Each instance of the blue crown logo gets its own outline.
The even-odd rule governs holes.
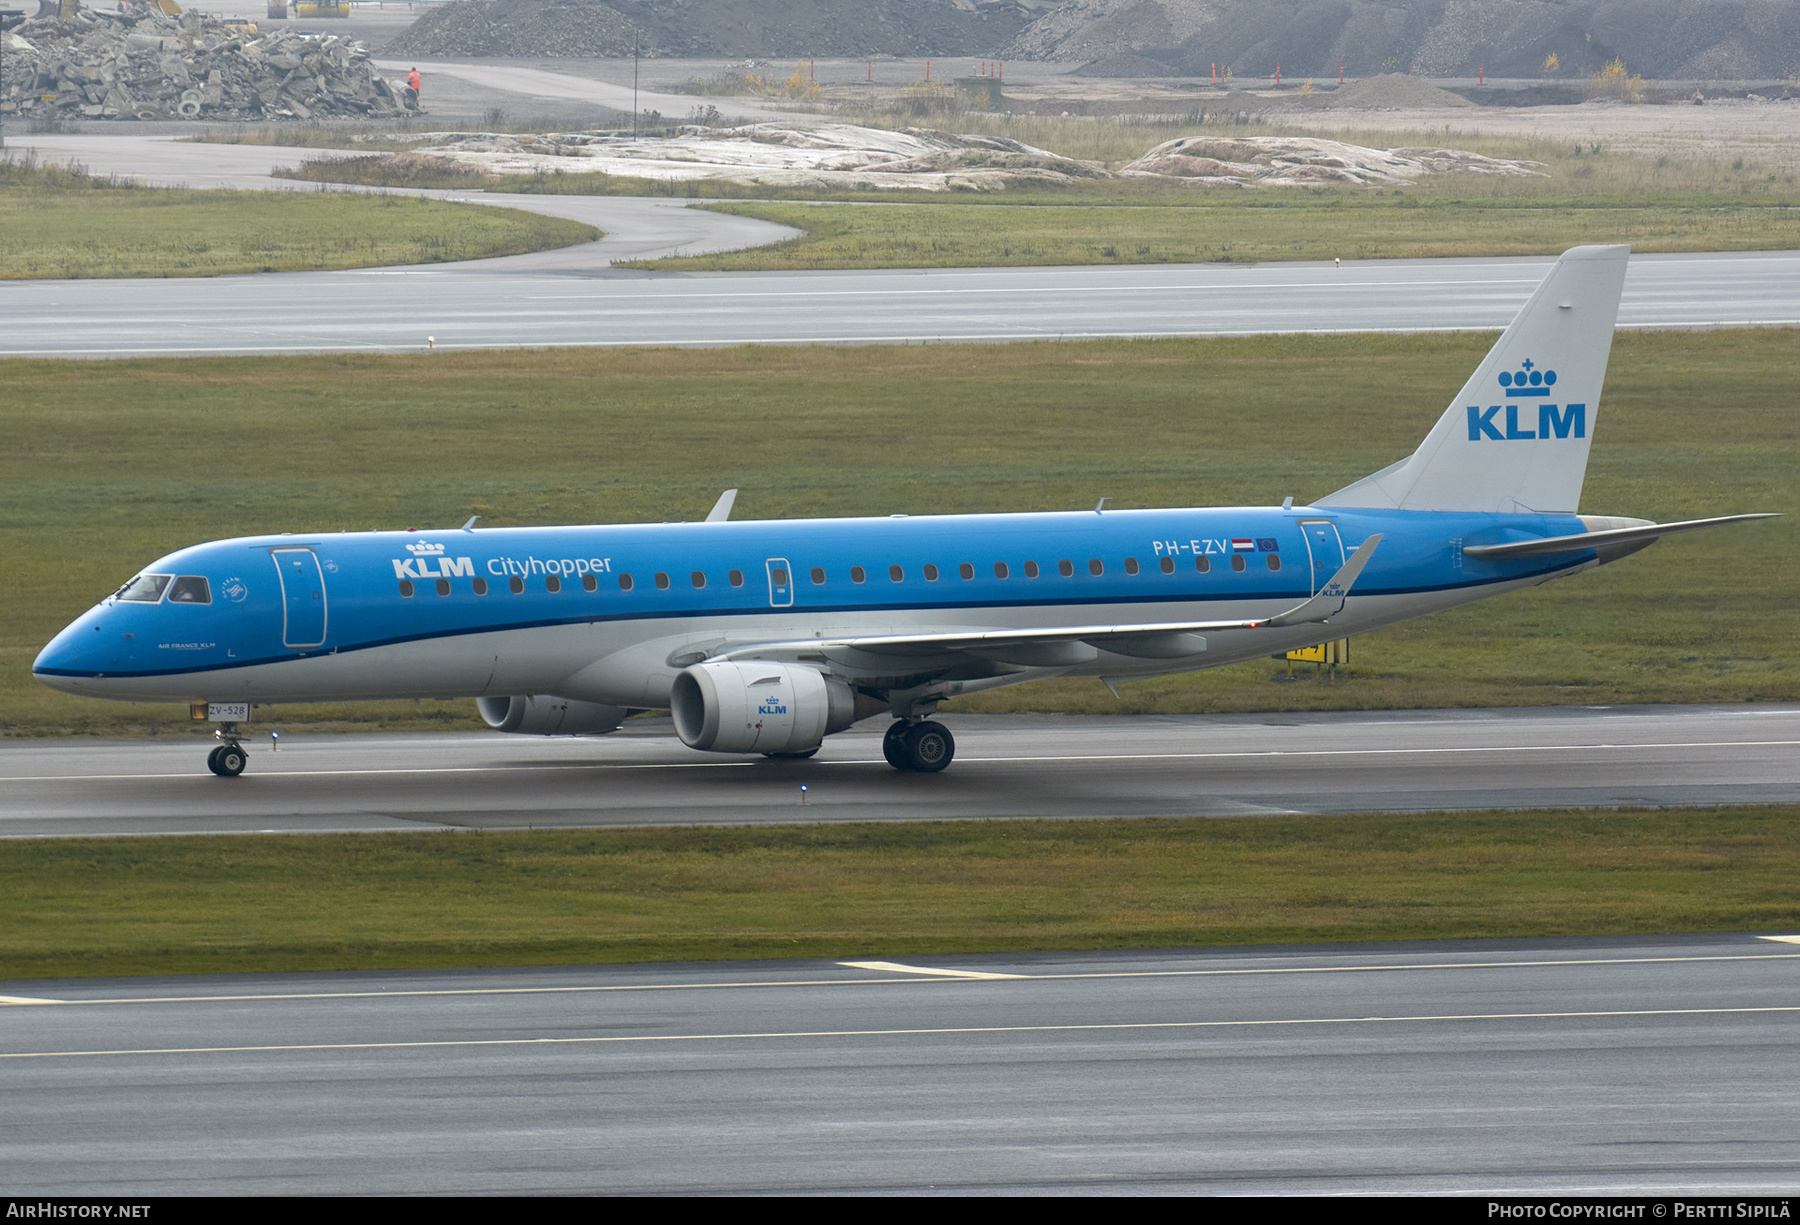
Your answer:
[[[1498,376],[1499,385],[1514,396],[1548,396],[1557,379],[1555,370],[1538,370],[1529,358],[1521,363],[1522,368],[1516,372],[1503,371]]]

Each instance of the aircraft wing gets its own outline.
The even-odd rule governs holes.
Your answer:
[[[1770,513],[1756,513],[1629,527],[1533,540],[1490,545],[1466,546],[1462,551],[1465,556],[1480,559],[1499,559],[1571,552],[1613,545],[1647,544],[1663,536],[1726,524],[1781,516]]]
[[[1383,538],[1378,533],[1367,538],[1315,596],[1277,615],[1260,619],[1087,624],[1015,629],[998,629],[812,639],[744,645],[720,653],[714,658],[747,659],[819,654],[832,651],[855,650],[876,654],[915,655],[960,652],[982,653],[1074,642],[1139,657],[1171,658],[1203,652],[1206,643],[1198,635],[1205,632],[1280,627],[1324,622],[1341,611],[1352,587]]]

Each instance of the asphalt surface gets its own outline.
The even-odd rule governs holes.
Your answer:
[[[609,1193],[1291,1193],[1788,1194],[1800,1188],[1800,1100],[1786,1078],[1800,1052],[1800,947],[1755,934],[887,960],[0,983],[12,1005],[0,1033],[7,1110],[0,1176],[10,1195]]]
[[[1349,332],[1428,332],[1503,328],[1552,265],[1548,258],[1375,261],[1360,264],[1162,265],[789,273],[660,274],[609,269],[590,247],[561,253],[399,269],[136,281],[17,281],[0,283],[0,355],[77,357],[420,350],[430,334],[439,350],[584,345],[848,344]],[[1800,324],[1800,253],[1634,256],[1626,282],[1619,324],[1627,328],[1692,328]],[[595,202],[579,218],[606,228],[606,209],[623,210],[622,201]],[[638,206],[685,223],[702,214],[663,203]],[[511,207],[525,196],[490,200]]]
[[[682,747],[663,720],[611,737],[583,739],[466,734],[313,737],[289,734],[272,754],[264,725],[247,774],[230,781],[205,772],[205,739],[0,741],[0,837],[469,828],[556,828],[1015,817],[1243,816],[1265,814],[1800,802],[1800,710],[1751,706],[1136,717],[947,716],[958,743],[957,761],[942,775],[899,775],[880,757],[880,719],[828,739],[820,755],[804,763],[699,753]]]

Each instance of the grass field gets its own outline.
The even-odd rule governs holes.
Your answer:
[[[654,830],[15,840],[0,861],[0,978],[803,957],[924,956],[946,953],[1328,941],[1795,929],[1800,911],[1791,883],[1800,869],[1800,808],[1767,808],[1176,820],[1016,821]]]
[[[453,526],[478,513],[490,525],[699,519],[723,487],[740,486],[739,518],[1089,508],[1104,494],[1115,507],[1303,503],[1410,453],[1493,340],[1489,335],[1368,336],[904,347],[512,352],[430,355],[0,363],[0,548],[9,578],[0,588],[0,730],[7,734],[190,732],[183,708],[93,702],[51,692],[29,679],[30,660],[59,628],[158,555],[198,541],[254,532]],[[963,699],[958,709],[1129,712],[1800,699],[1800,560],[1792,518],[1672,539],[1605,569],[1359,638],[1346,681],[1274,685],[1269,661],[1124,686],[1117,701],[1097,682],[1047,682]],[[1620,334],[1595,435],[1583,511],[1669,519],[1748,511],[1800,512],[1794,382],[1800,363],[1800,330]],[[475,726],[472,701],[271,710],[282,725]]]
[[[848,203],[709,203],[711,209],[775,222],[805,231],[800,238],[747,250],[637,262],[634,266],[673,271],[1016,266],[1412,258],[1552,254],[1583,243],[1628,243],[1641,252],[1791,249],[1800,245],[1800,207],[1728,196],[1605,202],[1577,196],[1476,200],[1422,199],[1396,191],[1359,194],[1287,192],[1246,200],[1243,195],[1178,204],[953,202],[888,206]]]
[[[66,168],[0,160],[0,279],[195,276],[350,268],[465,260],[523,253],[597,240],[599,232],[580,223],[509,209],[474,207],[432,200],[333,192],[231,192],[152,189],[98,179]]]

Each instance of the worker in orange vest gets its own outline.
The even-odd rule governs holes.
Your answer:
[[[407,78],[407,83],[415,103],[420,98],[422,77],[415,65],[410,71]]]

